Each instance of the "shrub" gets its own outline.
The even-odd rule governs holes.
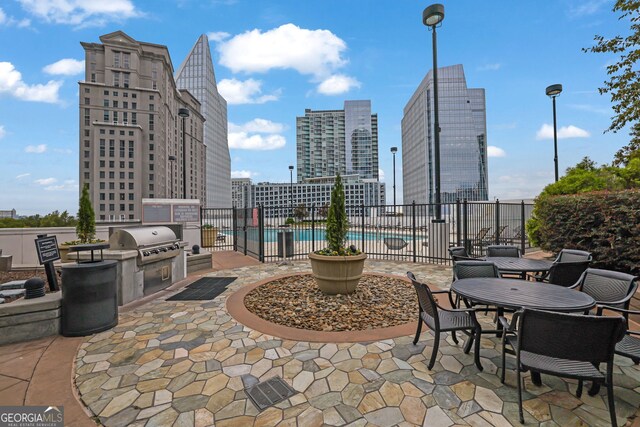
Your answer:
[[[345,244],[349,225],[346,212],[344,190],[341,177],[338,173],[332,190],[330,204],[327,216],[326,227],[326,239],[328,243],[328,248],[316,252],[317,254],[326,255],[356,255],[361,253],[353,245],[346,249]]]
[[[563,247],[590,251],[593,255],[592,267],[621,271],[636,275],[640,274],[640,189],[613,192],[606,191],[566,195],[541,197],[536,201],[535,218],[535,229],[527,223],[527,230],[534,229],[530,237],[538,243],[542,249],[558,253]]]
[[[89,243],[93,241],[96,233],[95,222],[95,215],[91,203],[89,192],[89,186],[85,183],[82,192],[79,203],[78,220],[76,228],[76,233],[81,243]]]

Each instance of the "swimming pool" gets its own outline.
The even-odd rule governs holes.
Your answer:
[[[319,228],[314,230],[308,229],[300,229],[264,228],[264,242],[277,242],[279,232],[288,231],[292,231],[294,234],[294,241],[311,241],[315,239],[317,241],[322,241],[326,240],[326,230]],[[391,237],[402,238],[406,240],[412,240],[412,235],[407,235],[388,233],[380,233],[364,232],[364,240],[370,241],[379,240],[381,241],[384,238]],[[347,241],[357,242],[362,240],[362,232],[358,231],[349,231],[347,234]],[[251,237],[258,239],[257,228]],[[422,236],[416,236],[417,241],[418,240],[422,239]]]

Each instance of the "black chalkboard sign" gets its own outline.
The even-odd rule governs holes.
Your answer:
[[[60,256],[58,248],[57,240],[56,236],[51,236],[47,237],[40,237],[35,239],[36,249],[38,257],[40,264],[44,264],[48,262],[52,262],[60,259]]]

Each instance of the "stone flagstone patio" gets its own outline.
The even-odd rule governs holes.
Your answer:
[[[324,343],[284,340],[249,328],[239,323],[227,313],[225,302],[231,294],[245,285],[278,275],[311,270],[308,262],[296,262],[291,265],[266,264],[216,272],[210,276],[238,276],[227,291],[212,301],[175,301],[155,300],[121,315],[119,325],[111,330],[92,337],[82,344],[77,356],[75,382],[82,402],[106,426],[319,426],[324,425],[377,426],[414,425],[437,426],[501,426],[518,425],[514,365],[510,357],[506,386],[499,381],[500,346],[498,338],[483,337],[481,355],[484,371],[479,373],[473,363],[473,355],[462,353],[462,344],[455,345],[448,334],[441,344],[437,363],[431,371],[426,367],[433,343],[433,334],[424,331],[417,347],[412,344],[413,335],[378,341],[357,343]],[[526,426],[609,426],[604,387],[599,396],[591,397],[585,392],[580,400],[575,397],[576,382],[543,375],[543,386],[535,387],[527,376],[524,400]],[[623,426],[640,405],[640,368],[626,358],[616,358],[614,377],[618,423]],[[410,269],[420,279],[437,286],[448,287],[452,276],[449,268],[435,265],[372,261],[366,264],[365,271],[403,276]],[[259,412],[245,394],[244,388],[278,375],[299,393],[273,407]],[[490,318],[479,316],[483,325],[489,327]]]

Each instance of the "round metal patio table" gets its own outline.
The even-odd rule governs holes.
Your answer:
[[[513,257],[485,257],[486,261],[494,262],[500,272],[507,273],[519,273],[524,276],[527,272],[546,272],[550,270],[552,263],[552,261]]]
[[[478,303],[513,309],[525,308],[564,312],[582,312],[595,306],[595,301],[591,296],[579,291],[551,284],[543,284],[515,279],[493,278],[468,278],[455,281],[451,286],[452,291],[467,299]]]

